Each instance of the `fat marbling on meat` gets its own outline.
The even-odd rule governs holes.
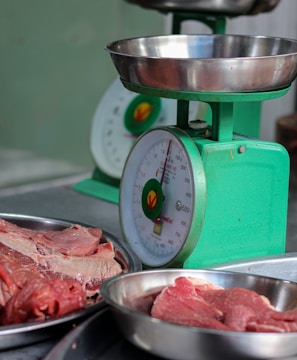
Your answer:
[[[0,324],[9,324],[27,321],[34,318],[43,319],[49,317],[56,317],[84,307],[90,298],[98,295],[101,283],[106,279],[122,272],[122,268],[115,258],[115,251],[113,243],[103,238],[101,228],[89,228],[78,225],[74,225],[61,231],[38,231],[20,227],[4,219],[0,219]]]

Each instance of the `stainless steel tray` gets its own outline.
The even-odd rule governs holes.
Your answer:
[[[274,255],[262,257],[257,257],[249,259],[242,261],[236,261],[220,264],[212,268],[220,270],[225,270],[229,271],[246,273],[272,277],[284,280],[288,280],[290,281],[297,282],[297,252],[292,252],[279,255]]]
[[[137,4],[145,8],[167,12],[172,11],[181,11],[201,12],[231,15],[235,16],[240,15],[247,15],[262,12],[272,11],[277,4],[278,4],[279,0],[208,0],[126,0],[127,2]]]
[[[101,301],[84,309],[66,316],[57,319],[33,323],[26,323],[18,325],[0,326],[0,350],[8,349],[13,347],[22,346],[41,341],[54,337],[61,336],[92,314],[100,310],[107,305],[102,301]],[[57,219],[53,219],[17,214],[6,214],[0,213],[0,217],[12,222],[20,226],[38,230],[61,230],[72,225],[74,223]],[[103,234],[107,239],[112,241],[119,254],[119,262],[126,262],[128,265],[128,271],[134,271],[141,270],[142,266],[139,260],[130,249],[126,245],[122,244],[110,234],[103,231]],[[82,224],[84,227],[89,225]]]

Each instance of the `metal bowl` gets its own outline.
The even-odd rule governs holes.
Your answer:
[[[106,281],[102,284],[101,293],[104,299],[110,306],[113,312],[115,320],[120,331],[131,343],[151,353],[165,358],[189,360],[200,359],[225,359],[251,358],[264,359],[291,356],[297,353],[297,333],[253,333],[217,330],[186,326],[172,323],[153,318],[149,314],[151,305],[156,294],[164,287],[174,283],[174,279],[180,276],[188,276],[205,279],[226,288],[237,287],[248,288],[268,297],[273,305],[279,310],[285,310],[297,306],[297,284],[292,282],[254,275],[213,270],[201,270],[169,269],[167,270],[154,270],[121,275]]]
[[[172,11],[182,11],[201,12],[222,14],[231,15],[247,15],[253,12],[257,7],[257,13],[270,11],[278,4],[279,0],[210,0],[126,0],[127,2],[137,4],[145,8],[154,9],[165,12]]]
[[[110,43],[106,47],[119,74],[122,79],[133,84],[154,88],[195,92],[249,92],[274,90],[288,87],[297,76],[297,40],[260,36],[230,35],[164,35],[158,36],[135,38],[120,40]]]
[[[92,314],[106,307],[106,303],[101,299],[97,303],[89,305],[83,309],[56,319],[52,319],[44,321],[27,322],[23,324],[0,326],[0,351],[42,341],[51,338],[64,335],[66,331],[68,331]],[[0,213],[0,217],[19,226],[34,230],[45,231],[57,231],[62,230],[74,224],[72,222],[56,219],[17,214]],[[121,265],[124,272],[140,271],[142,268],[141,262],[128,247],[120,242],[112,235],[103,230],[103,236],[114,244],[117,260]],[[85,223],[79,225],[88,226]]]

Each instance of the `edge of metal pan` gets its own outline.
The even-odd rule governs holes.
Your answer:
[[[126,0],[127,2],[135,4],[148,9],[153,9],[166,12],[175,11],[184,11],[214,13],[221,14],[240,15],[244,15],[249,13],[254,6],[257,0],[201,0]]]
[[[97,303],[79,311],[70,314],[57,319],[42,321],[44,322],[30,322],[22,324],[5,326],[0,326],[0,350],[8,349],[14,347],[27,345],[61,335],[70,330],[79,323],[95,312],[107,306],[103,300]],[[36,230],[61,230],[74,224],[79,224],[83,226],[90,227],[89,225],[77,222],[72,222],[64,220],[26,215],[16,214],[0,213],[0,218],[10,221],[20,226]],[[126,261],[129,266],[128,272],[142,270],[142,265],[140,261],[128,246],[121,243],[112,235],[103,230],[103,236],[112,241],[116,250],[119,250],[120,261]]]
[[[297,283],[297,252],[288,253],[277,255],[273,255],[261,257],[250,258],[243,261],[235,261],[219,264],[211,268],[218,270],[226,270],[228,271],[245,273],[271,277],[279,279],[292,281]]]
[[[259,92],[284,89],[290,86],[297,76],[297,40],[270,36],[253,36],[230,34],[197,34],[179,35],[169,35],[149,36],[118,40],[107,44],[105,48],[109,53],[116,69],[123,81],[143,87],[161,89],[166,95],[166,90],[190,92],[233,93]]]
[[[100,360],[120,359],[123,360],[140,359],[145,360],[154,360],[161,359],[136,347],[124,338],[120,332],[114,320],[112,312],[110,308],[106,308],[93,315],[77,327],[68,333],[61,341],[56,344],[44,359],[45,360],[78,360],[90,358]],[[103,328],[103,332],[99,330]]]

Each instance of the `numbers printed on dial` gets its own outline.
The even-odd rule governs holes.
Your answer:
[[[159,127],[148,131],[136,141],[128,157],[121,180],[120,197],[119,205],[122,228],[125,239],[142,262],[145,267],[160,267],[171,264],[181,265],[195,247],[203,221],[206,197],[206,188],[204,168],[200,153],[195,142],[186,132],[175,127]]]
[[[138,234],[145,250],[152,253],[156,256],[163,258],[165,256],[173,256],[181,247],[187,234],[192,218],[191,210],[193,206],[193,191],[190,172],[191,167],[186,153],[179,143],[175,140],[166,139],[153,144],[145,155],[137,173],[136,174],[133,197],[134,209],[134,215],[137,220],[136,226],[138,230]],[[154,222],[145,215],[141,206],[140,198],[145,185],[152,177],[158,180],[162,186],[163,205],[159,217],[159,221]]]

